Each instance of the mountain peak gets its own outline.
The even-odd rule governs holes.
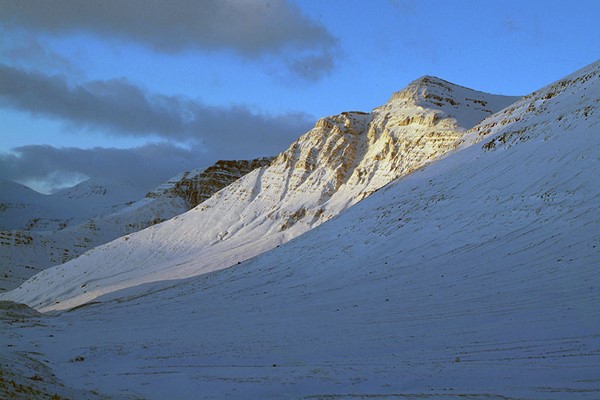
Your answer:
[[[460,86],[455,84],[435,76],[431,75],[424,75],[411,82],[408,86],[430,87],[435,86],[439,86],[444,87],[450,91],[452,91],[452,86]]]
[[[454,84],[431,75],[425,75],[411,82],[403,89],[392,94],[390,101],[397,100],[410,100],[417,101],[425,99],[427,94],[431,92],[441,92],[451,93],[453,90]]]
[[[520,99],[520,96],[510,96],[496,95],[478,91],[452,83],[434,76],[426,75],[413,81],[400,91],[394,93],[387,104],[395,108],[402,108],[413,107],[419,109],[429,109],[436,110],[440,117],[447,117],[454,118],[458,126],[466,130],[471,128],[484,118]]]

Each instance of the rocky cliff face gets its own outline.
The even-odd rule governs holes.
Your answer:
[[[95,217],[69,225],[69,219],[60,219],[56,224],[48,222],[48,218],[30,218],[24,229],[0,231],[0,290],[8,290],[17,286],[36,273],[50,266],[65,263],[92,248],[108,242],[118,237],[141,230],[169,219],[198,205],[215,193],[254,169],[269,165],[273,158],[262,158],[253,160],[222,160],[203,170],[187,171],[172,178],[147,194],[144,199],[129,204]],[[61,195],[68,198],[80,198],[100,195],[107,190],[105,186],[93,185],[90,191],[75,190],[67,191]]]
[[[294,216],[303,215],[303,219],[311,226],[329,219],[345,208],[357,202],[388,183],[417,169],[455,148],[466,131],[481,120],[515,101],[519,97],[494,96],[458,86],[434,77],[426,76],[413,82],[403,90],[394,94],[388,102],[369,113],[349,112],[319,120],[314,128],[296,142],[276,159],[271,170],[278,179],[270,177],[268,172],[262,180],[273,179],[266,187],[275,187],[282,201],[289,198],[296,208],[286,213]]]
[[[147,282],[188,277],[228,267],[272,248],[318,226],[393,180],[407,174],[455,148],[458,140],[477,122],[513,102],[517,98],[491,95],[467,89],[433,77],[423,77],[396,94],[384,105],[369,113],[349,112],[319,120],[314,127],[273,160],[270,166],[256,169],[188,212],[163,223],[113,241],[97,248],[70,262],[44,271],[25,284],[19,292],[23,293],[34,287],[45,293],[36,295],[35,307],[44,310],[69,308],[110,292]],[[61,278],[48,285],[38,288],[38,284],[51,280],[57,273]]]
[[[152,199],[164,197],[165,198],[179,198],[184,200],[188,210],[195,207],[210,197],[215,193],[255,169],[270,165],[273,159],[268,157],[251,160],[219,160],[213,165],[203,170],[199,170],[187,171],[174,177],[147,194],[146,197]]]

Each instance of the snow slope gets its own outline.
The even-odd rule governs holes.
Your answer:
[[[407,399],[598,399],[600,395],[600,251],[600,61],[514,104],[511,112],[496,114],[468,134],[481,140],[385,187],[332,220],[279,247],[234,267],[178,282],[159,282],[116,292],[78,309],[37,320],[39,326],[5,325],[0,335],[18,331],[20,337],[4,338],[16,355],[36,351],[67,385],[123,398],[338,399],[394,398]],[[491,121],[501,126],[488,135],[481,135]],[[533,102],[538,113],[527,110]]]
[[[254,169],[267,165],[272,161],[268,157],[254,160],[221,160],[207,168],[183,172],[163,183],[136,202],[131,201],[108,208],[106,212],[79,222],[82,214],[76,209],[70,211],[69,206],[74,202],[85,204],[86,199],[106,195],[108,188],[116,186],[92,184],[85,182],[71,189],[49,196],[38,195],[44,197],[51,197],[56,204],[56,208],[66,215],[71,212],[72,218],[63,221],[58,228],[46,223],[47,219],[38,218],[30,219],[25,230],[0,231],[0,290],[13,289],[38,272],[51,266],[64,263],[82,254],[92,248],[166,220],[185,212],[201,203],[215,193]]]
[[[60,310],[80,305],[106,293],[149,282],[184,278],[225,268],[275,247],[321,224],[398,177],[407,174],[451,150],[471,125],[512,102],[516,98],[485,94],[432,77],[423,77],[413,82],[405,89],[393,95],[389,102],[369,113],[349,112],[319,120],[313,129],[301,137],[275,159],[270,167],[258,169],[219,192],[191,211],[171,220],[96,248],[65,264],[43,271],[6,296],[6,298],[26,303],[42,311]]]

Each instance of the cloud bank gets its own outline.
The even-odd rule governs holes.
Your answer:
[[[104,132],[110,135],[144,137],[157,136],[167,140],[183,143],[199,144],[206,151],[217,151],[217,155],[225,156],[229,148],[242,146],[249,155],[260,148],[267,153],[278,152],[311,126],[312,117],[301,113],[293,113],[274,116],[257,114],[242,106],[220,107],[211,106],[183,97],[152,94],[122,78],[103,81],[92,81],[71,85],[63,75],[47,75],[0,64],[0,105],[34,115],[60,120],[78,130],[84,129]]]
[[[163,53],[177,53],[188,50],[201,51],[230,50],[243,57],[252,59],[267,55],[293,55],[292,60],[287,63],[292,69],[295,64],[310,65],[312,69],[309,74],[301,72],[300,76],[309,79],[318,79],[333,68],[335,50],[338,46],[337,41],[324,26],[308,18],[292,3],[282,0],[127,0],[80,1],[62,0],[47,1],[27,0],[5,0],[0,3],[0,19],[7,27],[21,27],[32,31],[43,32],[54,35],[65,35],[81,33],[91,33],[101,37],[133,41]]]

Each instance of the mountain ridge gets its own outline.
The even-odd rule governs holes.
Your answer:
[[[439,87],[431,81],[421,81],[419,87],[428,89],[407,97],[394,96],[389,102],[369,113],[349,112],[320,119],[311,130],[298,138],[267,167],[257,169],[217,193],[194,209],[173,219],[98,247],[67,263],[42,272],[21,286],[27,288],[41,284],[54,274],[64,276],[73,286],[58,296],[51,287],[43,286],[44,295],[36,294],[34,307],[46,311],[72,307],[111,291],[154,281],[184,278],[225,268],[273,248],[325,222],[400,176],[408,174],[455,148],[457,142],[471,126],[459,126],[459,122],[480,120],[492,113],[485,107],[500,109],[514,102],[515,98],[487,94],[444,83],[444,91],[451,89],[451,102],[442,99],[441,106],[432,104],[424,96],[429,93],[440,93]],[[486,107],[467,99],[485,98]],[[22,294],[31,289],[20,289]]]

